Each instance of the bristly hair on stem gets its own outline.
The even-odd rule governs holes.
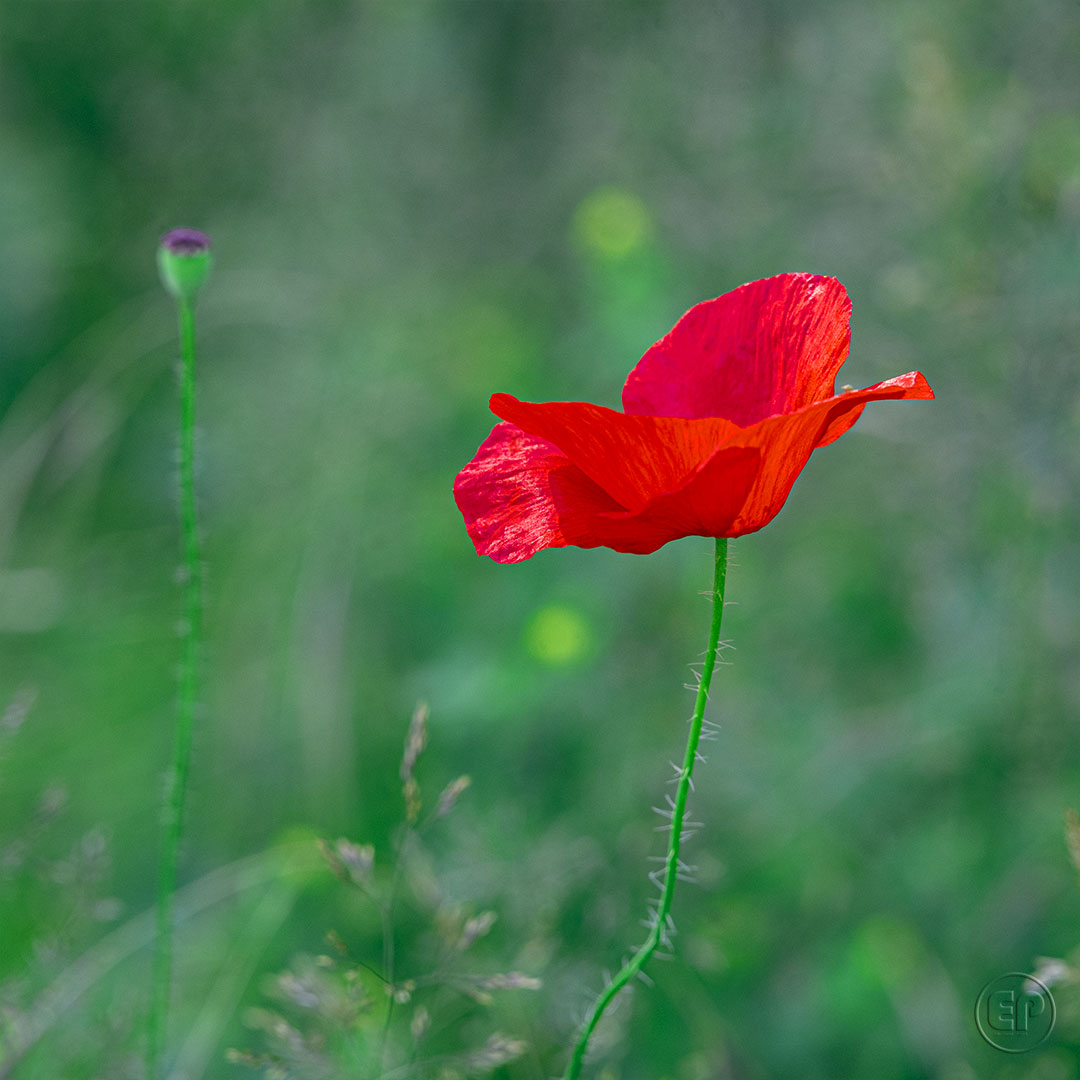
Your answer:
[[[669,947],[674,930],[671,909],[676,883],[686,879],[691,868],[680,859],[682,843],[700,823],[686,821],[687,799],[693,787],[692,773],[695,763],[702,758],[697,749],[703,737],[715,734],[715,725],[708,724],[704,717],[719,648],[727,565],[727,540],[719,537],[716,541],[712,601],[712,619],[707,649],[698,682],[689,735],[682,765],[675,765],[677,786],[674,798],[667,797],[667,808],[657,810],[667,821],[661,828],[669,833],[668,849],[662,865],[651,876],[660,889],[660,896],[650,908],[647,924],[649,932],[646,940],[608,983],[598,998],[581,1028],[571,1054],[564,1080],[577,1080],[582,1070],[591,1037],[605,1012],[619,994],[633,979],[644,974],[644,967],[661,946]]]
[[[160,862],[157,895],[157,927],[147,1031],[147,1080],[157,1080],[161,1059],[166,1046],[173,963],[173,907],[190,759],[194,719],[199,693],[199,655],[201,650],[203,615],[202,568],[195,485],[195,297],[210,270],[209,237],[195,229],[176,229],[163,236],[157,252],[162,284],[177,301],[180,343],[179,444],[179,480],[183,594],[182,645],[179,669],[176,722],[172,760],[167,777],[161,820]]]

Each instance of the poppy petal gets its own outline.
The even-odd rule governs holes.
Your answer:
[[[857,393],[864,394],[874,392],[874,400],[885,400],[891,398],[918,400],[934,400],[934,393],[924,376],[918,372],[910,372],[904,375],[876,384]],[[849,396],[850,391],[834,397],[834,409],[830,411],[827,424],[815,445],[815,449],[833,442],[853,426],[860,417],[866,401],[856,407],[845,407],[845,398]],[[890,388],[900,388],[902,393],[892,393]]]
[[[670,417],[634,416],[587,403],[571,402],[525,403],[508,394],[495,394],[489,404],[495,414],[532,435],[556,446],[570,461],[628,511],[638,512],[661,495],[679,490],[725,441],[729,440],[740,431],[734,423],[717,418],[690,420]]]
[[[788,413],[834,394],[835,376],[849,354],[851,302],[842,284],[834,278],[804,273],[787,273],[746,284],[729,293],[691,308],[667,335],[649,349],[628,376],[622,395],[626,413],[688,418],[723,417],[744,428],[770,416]]]
[[[605,545],[626,551],[651,551],[674,538],[676,533],[645,529],[636,538],[640,546],[633,546],[634,536],[622,536],[611,515],[626,515],[626,510],[587,477],[555,447],[509,423],[497,424],[469,463],[459,472],[454,485],[454,496],[478,553],[507,564],[527,559],[543,548],[577,544],[584,547]],[[626,541],[621,547],[612,541]]]
[[[754,485],[733,526],[731,537],[756,530],[769,522],[783,506],[795,481],[814,449],[834,440],[856,421],[868,401],[895,399],[932,399],[934,395],[925,378],[919,372],[910,372],[861,390],[844,393],[810,405],[788,415],[772,417],[741,431],[730,444],[757,448],[762,455],[762,466],[757,475]],[[712,479],[711,462],[701,470],[682,494],[688,498],[694,497],[696,485],[709,485]]]
[[[507,422],[497,424],[469,464],[458,474],[454,486],[454,496],[478,553],[505,564],[525,560],[544,548],[572,545],[586,548],[605,546],[624,553],[648,554],[674,539],[690,534],[715,535],[714,528],[727,529],[734,521],[755,477],[758,451],[740,448],[714,456],[712,463],[716,475],[724,474],[724,481],[695,501],[680,500],[677,495],[663,495],[639,514],[623,509],[555,447]]]
[[[717,537],[735,535],[732,531],[758,478],[762,459],[761,452],[754,446],[732,446],[719,449],[694,477],[682,489],[661,495],[648,504],[638,517],[643,521],[648,521],[671,528],[677,536],[695,535]],[[708,469],[708,478],[701,480],[701,472]]]

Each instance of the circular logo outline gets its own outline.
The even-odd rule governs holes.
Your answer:
[[[1005,1053],[1016,1054],[1026,1053],[1036,1049],[1048,1039],[1056,1024],[1056,1003],[1048,986],[1034,976],[1023,972],[1008,972],[991,980],[982,987],[977,998],[974,1011],[977,1030],[985,1042],[995,1049]],[[1048,1003],[1049,1021],[1044,1031],[1037,1041],[1028,1046],[1013,1046],[1003,1045],[994,1037],[1001,1038],[994,1030],[987,1031],[983,1023],[983,1008],[992,989],[1003,981],[1016,978],[1026,984],[1033,984]]]

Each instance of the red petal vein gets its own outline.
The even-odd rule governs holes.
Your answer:
[[[843,285],[834,278],[802,273],[780,275],[746,284],[729,293],[691,308],[667,335],[649,349],[628,376],[622,396],[626,413],[693,418],[723,416],[744,428],[768,416],[787,413],[833,394],[836,374],[847,357],[850,338],[849,323],[851,304]]]
[[[507,394],[494,394],[489,405],[497,416],[558,447],[576,466],[626,509],[639,512],[653,499],[681,488],[721,445],[739,431],[736,425],[718,418],[695,420],[647,416],[633,416],[587,403],[569,402],[527,403]]]

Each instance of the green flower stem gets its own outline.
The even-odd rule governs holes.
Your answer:
[[[670,836],[661,895],[653,926],[646,941],[623,966],[600,996],[580,1032],[572,1053],[565,1080],[577,1080],[581,1072],[590,1039],[605,1011],[621,991],[645,966],[664,938],[680,866],[680,851],[688,796],[692,786],[692,775],[702,731],[705,710],[717,655],[723,611],[727,561],[727,540],[719,537],[716,541],[713,593],[713,611],[708,646],[697,692],[683,764],[678,774],[678,784],[671,817]]]
[[[181,347],[179,480],[183,562],[184,599],[183,644],[180,664],[174,749],[161,820],[161,845],[157,900],[157,933],[153,965],[147,1051],[148,1079],[156,1080],[167,1033],[173,962],[173,907],[177,873],[178,852],[182,836],[184,806],[190,763],[193,724],[199,685],[198,667],[203,622],[202,571],[195,493],[194,465],[195,435],[195,328],[194,299],[181,296],[178,300]]]

